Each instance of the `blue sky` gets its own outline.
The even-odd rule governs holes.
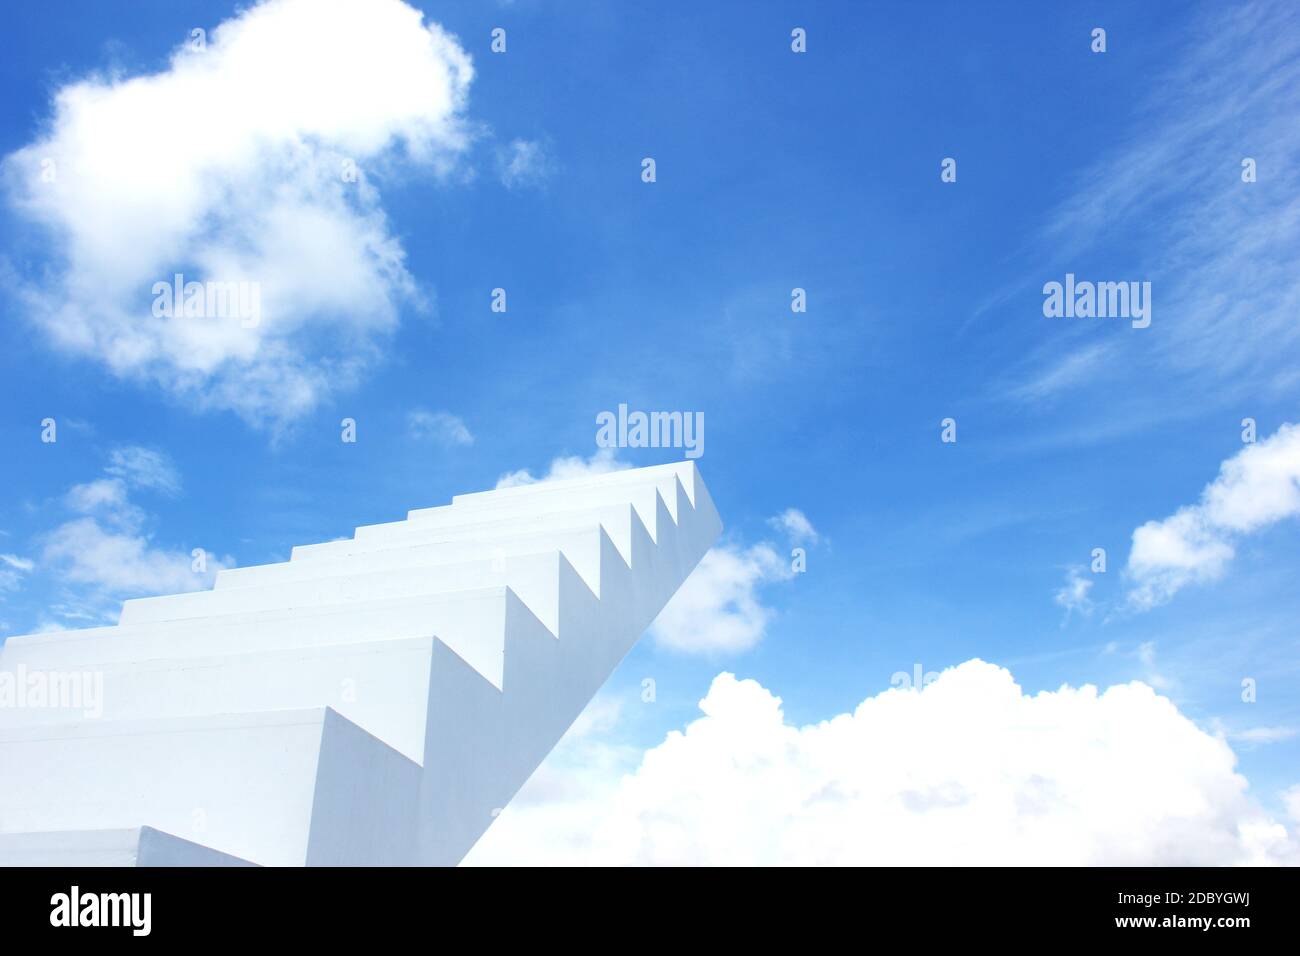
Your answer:
[[[707,424],[702,471],[727,526],[724,546],[742,557],[766,541],[783,559],[792,543],[769,519],[794,507],[817,529],[804,575],[752,569],[734,585],[767,612],[747,650],[679,649],[644,639],[602,693],[625,703],[611,741],[637,752],[689,721],[720,670],[755,680],[780,698],[794,726],[846,713],[917,663],[936,673],[976,657],[1008,668],[1025,692],[1145,680],[1206,732],[1225,734],[1259,804],[1283,820],[1285,790],[1300,782],[1299,527],[1287,507],[1229,535],[1235,557],[1147,607],[1134,604],[1133,531],[1192,505],[1243,445],[1241,419],[1254,418],[1261,443],[1297,417],[1297,176],[1300,16],[1284,4],[1085,3],[687,4],[517,3],[414,3],[473,59],[473,77],[430,162],[384,146],[362,167],[405,276],[371,298],[346,299],[347,320],[316,324],[309,310],[284,362],[325,369],[298,408],[270,389],[262,408],[230,365],[176,379],[173,368],[118,358],[65,336],[81,306],[65,273],[69,246],[23,210],[18,174],[49,139],[54,91],[97,72],[122,78],[160,72],[195,26],[210,31],[236,12],[228,3],[155,2],[15,7],[0,73],[0,151],[8,160],[0,334],[1,552],[14,558],[0,594],[2,633],[114,620],[118,601],[139,592],[60,550],[58,531],[79,519],[70,489],[117,478],[129,499],[102,528],[142,544],[138,557],[167,584],[193,547],[241,565],[287,559],[289,549],[494,485],[503,474],[596,455],[594,415],[618,407],[703,411]],[[1152,322],[1044,318],[1042,286],[1069,273],[1096,280],[1152,282]],[[193,131],[238,142],[235,129],[154,116],[155,156],[204,152]],[[637,466],[672,460],[674,451],[624,449],[619,460]],[[1055,598],[1074,576],[1091,584],[1071,610]],[[229,205],[265,186],[231,179]],[[148,302],[143,289],[122,291],[124,315]],[[645,676],[659,688],[655,707],[638,704]],[[358,442],[339,442],[342,418],[357,420]],[[493,27],[507,29],[507,53],[489,51]],[[44,418],[60,423],[57,443],[39,441]],[[807,290],[807,313],[790,312],[792,288]],[[807,29],[807,53],[790,51],[794,26]],[[943,158],[957,159],[957,182],[940,182]],[[1106,574],[1087,568],[1096,547],[1107,549]],[[939,440],[945,417],[957,420],[957,443]],[[1242,182],[1242,158],[1257,160],[1258,181]],[[489,308],[496,287],[509,294],[505,315]],[[1257,680],[1257,702],[1242,703],[1243,678]],[[642,158],[655,158],[657,181],[641,181]],[[1108,35],[1104,54],[1089,49],[1096,26]],[[442,426],[412,427],[421,410]],[[453,416],[473,441],[446,430]]]

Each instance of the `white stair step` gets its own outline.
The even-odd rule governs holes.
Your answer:
[[[212,591],[126,602],[119,626],[12,638],[0,648],[0,673],[90,674],[100,682],[96,712],[30,706],[0,710],[0,863],[6,846],[34,857],[129,860],[134,831],[138,864],[149,832],[177,861],[215,852],[257,864],[455,864],[546,755],[710,547],[722,528],[718,514],[693,462],[458,497],[449,506],[411,511],[405,521],[360,528],[354,539],[295,548],[290,562],[220,572]]]
[[[506,588],[487,588],[418,598],[364,602],[307,612],[291,609],[33,635],[10,638],[0,652],[0,669],[12,671],[17,664],[54,670],[71,665],[135,661],[182,656],[206,656],[436,636],[498,688],[501,682]]]
[[[599,574],[601,539],[605,534],[597,522],[584,522],[573,530],[503,537],[483,537],[460,541],[441,542],[307,561],[291,561],[227,569],[217,572],[214,591],[251,587],[255,588],[344,575],[422,570],[436,575],[444,568],[466,562],[489,560],[501,561],[515,556],[533,554],[553,549],[560,551],[588,583],[594,593],[599,594]]]
[[[558,551],[507,554],[480,541],[471,544],[475,557],[450,560],[462,547],[456,542],[417,546],[423,559],[439,562],[431,565],[410,556],[407,549],[387,548],[362,554],[261,566],[256,576],[245,575],[243,587],[218,587],[211,591],[129,601],[123,605],[122,625],[199,616],[285,607],[316,608],[355,601],[365,594],[372,598],[434,594],[480,586],[509,586],[558,637],[560,633],[554,583],[559,561],[570,563],[597,596],[601,595],[603,573],[630,574],[656,588],[648,592],[649,600],[657,600],[661,591],[673,590],[695,560],[677,540],[678,529],[670,524],[663,528],[660,545],[650,543],[646,530],[634,522],[628,542],[628,558],[640,554],[635,572],[627,563],[610,559],[611,539],[595,526],[560,536]],[[480,557],[483,551],[493,552],[491,558]]]
[[[428,698],[434,638],[426,638],[252,651],[210,656],[187,656],[115,662],[64,662],[59,672],[64,677],[83,681],[82,694],[68,700],[77,706],[30,706],[0,709],[0,728],[11,729],[73,723],[81,720],[130,721],[333,706],[340,714],[416,763],[424,761],[425,713]],[[19,673],[32,673],[24,663]]]
[[[252,866],[249,862],[148,826],[105,830],[74,830],[0,834],[0,867],[56,866],[81,868],[118,867],[207,867]]]
[[[556,605],[556,579],[561,552],[553,550],[546,552],[461,562],[432,569],[419,566],[392,570],[344,573],[258,587],[204,591],[125,601],[119,623],[125,625],[236,613],[252,613],[284,608],[321,609],[360,601],[411,598],[493,587],[510,587],[558,634],[558,609]]]
[[[672,481],[666,490],[661,487],[662,482],[588,489],[560,496],[551,495],[543,503],[531,498],[513,498],[500,501],[490,499],[482,504],[459,504],[411,512],[405,521],[358,527],[354,536],[357,540],[414,530],[489,524],[505,521],[526,519],[539,514],[549,515],[581,513],[612,505],[632,504],[650,531],[655,530],[657,500],[662,500],[668,509],[669,517],[676,523],[678,494],[685,495],[674,475]]]
[[[420,858],[432,865],[452,865],[458,862],[545,757],[639,637],[641,629],[592,626],[567,640],[554,640],[520,602],[510,602],[502,692],[484,683],[456,680],[458,659],[439,662],[436,655],[431,677],[425,762],[420,794]],[[562,587],[575,589],[574,598],[585,601],[595,623],[598,605],[576,575],[569,575]]]
[[[639,528],[649,535],[653,542],[654,537],[631,505],[627,503],[577,511],[535,515],[525,519],[511,519],[452,527],[444,529],[409,526],[405,530],[363,540],[347,539],[293,547],[290,561],[319,560],[323,558],[364,554],[394,548],[407,548],[420,545],[492,539],[507,539],[519,536],[566,532],[595,525],[602,526],[625,558],[630,560],[630,541],[634,528]]]
[[[78,725],[0,730],[0,834],[67,829],[118,829],[134,827],[142,817],[166,831],[236,857],[264,865],[331,865],[359,849],[371,865],[399,865],[412,859],[410,844],[401,836],[412,829],[421,768],[325,707],[320,709],[163,720],[84,722]]]
[[[697,485],[703,485],[694,462],[684,461],[636,469],[628,469],[600,475],[549,481],[457,495],[453,497],[452,504],[458,506],[474,506],[528,498],[543,500],[550,496],[565,495],[588,488],[598,488],[640,484],[649,481],[670,481],[670,476],[680,481],[690,501],[695,502]]]

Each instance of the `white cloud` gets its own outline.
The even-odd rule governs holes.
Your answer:
[[[1123,344],[1098,345],[1095,324],[1059,325],[1015,374],[1008,396],[1034,405],[1087,385],[1098,400],[1111,393],[1129,395],[1124,421],[1095,425],[1084,432],[1111,432],[1133,427],[1133,391],[1174,380],[1177,398],[1164,401],[1164,417],[1179,417],[1201,393],[1219,400],[1293,393],[1300,376],[1291,358],[1300,342],[1300,325],[1292,319],[1300,305],[1300,277],[1292,266],[1300,249],[1300,168],[1289,159],[1300,149],[1300,127],[1293,121],[1300,107],[1300,8],[1288,0],[1246,0],[1235,5],[1203,4],[1154,67],[1147,93],[1134,99],[1129,117],[1113,117],[1122,133],[1077,176],[1066,199],[1050,215],[1044,229],[1027,239],[1021,252],[1039,267],[983,304],[976,316],[1037,294],[1046,278],[1084,270],[1114,253],[1117,228],[1137,252],[1125,255],[1127,272],[1102,278],[1151,280],[1157,304],[1152,320],[1159,333],[1123,335]],[[1243,182],[1241,162],[1256,161],[1257,182]],[[1104,415],[1118,419],[1116,412],[1095,402]],[[1140,418],[1159,417],[1160,410],[1147,410]]]
[[[1058,358],[1055,349],[1060,347],[1054,345],[1050,364],[1046,368],[1037,367],[1025,378],[1008,389],[1008,397],[1030,403],[1039,403],[1084,384],[1091,380],[1097,371],[1113,361],[1117,350],[1113,343],[1092,343]],[[1034,356],[1034,362],[1040,361],[1039,356]]]
[[[1249,728],[1229,734],[1230,738],[1247,744],[1258,745],[1275,743],[1294,738],[1297,734],[1297,729],[1283,726],[1264,726]]]
[[[84,514],[99,514],[108,516],[114,523],[134,524],[139,521],[140,511],[128,501],[128,491],[125,481],[115,478],[101,478],[73,486],[64,497],[65,504],[72,510]]]
[[[144,521],[144,512],[129,500],[130,489],[157,491],[172,496],[179,494],[181,487],[180,476],[169,456],[162,452],[138,446],[123,446],[111,450],[104,477],[75,485],[64,495],[64,502],[68,508],[81,514],[98,516],[114,526],[134,528]]]
[[[1297,784],[1284,791],[1283,798],[1284,805],[1291,820],[1298,825],[1300,825],[1300,784]]]
[[[945,671],[925,690],[888,690],[825,722],[797,728],[786,722],[779,699],[755,682],[720,673],[700,706],[704,715],[644,754],[630,775],[613,749],[602,762],[545,763],[471,853],[467,863],[559,864],[1208,865],[1298,861],[1296,839],[1251,800],[1232,751],[1223,739],[1203,732],[1148,686],[1136,682],[1099,691],[1089,686],[1025,695],[1005,670],[975,659]],[[1290,808],[1300,820],[1299,787]]]
[[[815,545],[820,541],[821,537],[804,513],[798,509],[788,508],[779,515],[769,519],[768,523],[773,527],[785,533],[792,543],[797,545],[806,544]]]
[[[771,584],[794,579],[793,561],[782,557],[772,542],[763,541],[747,547],[728,542],[711,548],[651,625],[650,632],[660,645],[678,652],[711,656],[746,651],[760,642],[775,611],[763,603],[760,589]],[[790,507],[766,523],[785,534],[791,544],[813,546],[823,539],[801,510]]]
[[[1210,4],[1185,33],[1185,47],[1135,108],[1127,132],[1085,172],[1072,195],[1060,208],[1038,246],[1057,249],[1065,263],[1077,263],[1113,229],[1122,226],[1149,254],[1135,264],[1139,274],[1157,284],[1159,307],[1152,320],[1164,329],[1150,344],[1177,374],[1197,369],[1211,373],[1217,394],[1238,386],[1253,395],[1270,386],[1294,384],[1295,368],[1290,358],[1300,340],[1300,328],[1293,318],[1300,301],[1300,279],[1293,265],[1300,241],[1300,172],[1289,159],[1300,147],[1300,129],[1293,120],[1300,106],[1300,9],[1286,0],[1257,0],[1228,7]],[[1241,162],[1248,157],[1257,162],[1257,183],[1243,183]]]
[[[473,73],[470,58],[449,35],[400,0],[267,0],[216,26],[202,52],[183,44],[162,72],[142,76],[94,75],[57,89],[52,116],[43,137],[5,158],[10,205],[48,243],[49,267],[27,277],[19,291],[30,315],[62,349],[100,361],[119,376],[156,382],[195,406],[233,409],[253,423],[278,426],[309,410],[329,389],[348,386],[369,366],[398,320],[398,305],[419,297],[368,173],[408,164],[446,174],[469,140],[461,115]],[[257,283],[260,322],[155,316],[153,283],[170,281],[176,272],[193,281]],[[358,166],[355,181],[344,181],[348,162]]]
[[[194,571],[191,550],[156,548],[146,530],[149,515],[130,500],[129,489],[133,487],[177,493],[181,486],[180,477],[170,459],[162,453],[135,447],[114,449],[105,471],[118,477],[104,477],[73,486],[64,497],[65,506],[81,515],[61,524],[42,538],[41,562],[57,573],[61,583],[88,586],[90,591],[74,595],[70,601],[50,609],[65,621],[86,622],[111,617],[117,598],[190,591],[210,587],[218,570],[234,565],[233,558],[206,555],[203,570]]]
[[[1091,614],[1093,607],[1089,594],[1094,583],[1092,579],[1084,575],[1078,567],[1072,567],[1067,570],[1065,583],[1054,593],[1054,601],[1065,610],[1067,620],[1074,612],[1086,616]]]
[[[574,479],[628,469],[630,465],[617,459],[617,450],[612,448],[601,448],[589,458],[585,459],[578,456],[560,457],[553,459],[546,474],[540,479],[535,477],[527,468],[508,473],[500,477],[496,485],[497,489],[531,484],[542,481]]]
[[[497,160],[500,179],[505,186],[512,189],[528,186],[540,185],[551,175],[552,164],[546,148],[541,142],[515,139],[508,146],[498,149]]]
[[[13,554],[0,554],[0,592],[17,590],[26,574],[33,570],[35,562]]]
[[[709,550],[699,564],[652,623],[650,633],[660,645],[679,652],[709,655],[740,652],[750,649],[760,641],[774,612],[760,601],[759,589],[762,585],[792,577],[793,573],[771,545],[764,542],[743,549],[733,544],[722,544]]]
[[[1178,591],[1190,584],[1211,581],[1221,576],[1235,555],[1233,542],[1239,537],[1300,513],[1300,426],[1287,424],[1267,439],[1248,446],[1222,464],[1218,477],[1203,490],[1199,501],[1160,521],[1149,521],[1134,531],[1127,570],[1133,585],[1128,597],[1132,606],[1145,610],[1169,600]]]
[[[759,589],[768,584],[792,579],[796,573],[771,543],[764,541],[747,547],[734,543],[724,543],[709,550],[648,629],[658,644],[675,652],[706,655],[743,652],[757,645],[775,612],[763,603]],[[616,459],[616,450],[603,448],[590,458],[568,457],[554,459],[543,480],[577,478],[625,469],[630,466]],[[787,531],[793,538],[810,544],[821,538],[798,509],[788,509],[768,523]],[[495,487],[505,488],[531,484],[539,480],[526,469],[502,475]]]
[[[125,446],[111,450],[110,463],[105,469],[107,474],[121,479],[133,487],[155,490],[168,495],[176,495],[182,490],[179,474],[168,456],[159,451],[138,446]]]
[[[77,584],[85,584],[112,595],[138,596],[199,590],[211,586],[215,573],[228,563],[215,557],[208,558],[206,573],[191,570],[192,557],[188,551],[156,549],[138,529],[124,530],[104,527],[94,518],[84,517],[64,523],[47,536],[44,544],[43,559],[58,567],[62,580]]]
[[[1171,685],[1172,681],[1157,670],[1156,645],[1155,641],[1146,641],[1139,644],[1136,650],[1136,657],[1146,672],[1145,681],[1158,690],[1167,690]]]
[[[408,415],[408,431],[415,440],[432,440],[445,445],[471,445],[474,441],[474,437],[465,422],[459,417],[444,411],[433,412],[423,409],[414,409]]]

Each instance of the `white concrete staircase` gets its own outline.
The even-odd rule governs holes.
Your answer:
[[[61,707],[0,708],[0,864],[80,859],[316,865],[454,864],[460,860],[561,736],[717,538],[722,524],[693,462],[686,462],[454,497],[452,505],[410,512],[404,521],[358,528],[353,539],[297,547],[289,562],[221,571],[211,591],[126,601],[117,626],[10,638],[0,650],[0,672],[68,676],[92,674],[102,681],[102,715]]]

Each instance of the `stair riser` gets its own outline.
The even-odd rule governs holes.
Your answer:
[[[500,683],[505,589],[491,589],[383,606],[363,605],[311,616],[289,612],[274,612],[104,629],[91,638],[78,639],[69,634],[37,639],[10,640],[0,654],[0,669],[14,671],[20,663],[29,668],[62,671],[160,659],[188,657],[210,657],[437,636],[494,683]]]
[[[127,625],[240,613],[256,613],[290,608],[319,610],[366,600],[412,598],[485,588],[513,587],[552,628],[558,627],[554,605],[554,580],[560,553],[553,553],[469,562],[440,569],[436,575],[420,568],[324,577],[266,587],[208,591],[125,602],[119,623]]]
[[[113,664],[96,671],[102,683],[95,720],[108,721],[185,718],[234,712],[239,713],[328,706],[414,761],[423,760],[425,720],[424,713],[428,697],[433,637],[404,641],[303,648],[290,651],[256,652],[210,658],[184,658]],[[0,726],[8,728],[65,725],[82,719],[84,711],[40,707],[0,711]],[[79,664],[77,674],[88,668]]]
[[[582,490],[627,485],[638,485],[650,482],[670,483],[673,479],[680,481],[693,501],[697,484],[702,484],[695,463],[686,461],[577,478],[462,494],[453,497],[452,506],[463,507],[491,506],[511,501],[529,499],[543,503],[549,496],[566,496]]]
[[[506,521],[528,520],[539,514],[552,516],[580,514],[602,508],[630,503],[650,528],[654,519],[656,500],[666,496],[656,485],[623,489],[602,489],[569,496],[558,496],[542,505],[529,500],[480,507],[450,506],[444,510],[412,513],[406,521],[358,527],[355,534],[356,540],[369,540],[391,536],[398,537],[408,532],[435,530],[449,530],[471,526],[490,526]],[[675,482],[666,492],[675,501]]]
[[[0,832],[130,828],[144,814],[154,821],[151,826],[253,863],[294,866],[348,859],[355,865],[400,865],[410,862],[420,767],[328,710],[278,712],[260,717],[105,724],[83,730],[32,731],[25,739],[12,730],[0,734]],[[396,833],[366,833],[363,840],[356,839],[357,821],[373,821],[372,831],[386,826]]]
[[[254,862],[276,865],[304,865],[321,728],[320,716],[313,722],[208,728],[179,734],[161,723],[128,736],[64,736],[24,741],[0,740],[0,832],[126,828],[138,825],[144,812],[153,826]]]
[[[538,534],[449,542],[378,551],[361,555],[253,566],[223,570],[216,575],[214,591],[248,587],[262,587],[343,575],[427,570],[431,575],[463,561],[502,561],[519,555],[534,554],[554,549],[560,551],[589,582],[593,590],[598,592],[598,556],[601,531],[597,522],[586,522],[575,529],[551,534]]]
[[[147,824],[250,862],[283,865],[392,865],[457,863],[539,765],[717,538],[721,521],[691,462],[611,476],[457,497],[449,507],[414,511],[406,521],[358,529],[356,539],[295,548],[291,562],[220,572],[214,591],[127,602],[120,627],[11,639],[0,651],[0,670],[89,671],[102,678],[101,716],[0,710],[0,833],[62,831],[106,833]]]
[[[631,505],[615,505],[575,514],[540,515],[525,520],[497,522],[490,524],[449,529],[413,530],[398,537],[366,541],[350,539],[296,547],[292,550],[291,561],[295,562],[361,555],[393,549],[404,549],[424,545],[473,541],[495,538],[564,532],[599,524],[621,548],[626,540],[633,522],[640,523],[640,519]]]

